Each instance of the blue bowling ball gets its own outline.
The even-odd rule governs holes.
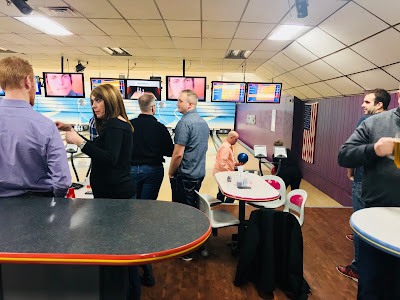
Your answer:
[[[238,160],[239,162],[244,164],[245,163],[248,161],[248,155],[245,153],[240,153],[238,156]]]

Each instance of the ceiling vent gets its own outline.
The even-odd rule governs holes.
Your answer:
[[[117,47],[102,47],[104,48],[100,48],[107,53],[112,56],[133,56],[123,48]]]
[[[40,10],[47,15],[51,17],[80,17],[81,15],[79,14],[71,8],[67,6],[63,7],[38,7],[39,11]]]
[[[15,53],[17,52],[1,47],[0,48],[0,53]]]
[[[247,50],[228,50],[225,56],[226,59],[247,59],[252,52],[253,51]]]

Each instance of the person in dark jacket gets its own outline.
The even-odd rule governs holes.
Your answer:
[[[300,183],[303,176],[291,152],[291,150],[286,148],[287,158],[280,158],[273,156],[273,161],[275,165],[275,170],[278,170],[278,165],[280,160],[280,166],[279,171],[276,175],[282,178],[285,183],[287,189],[290,185],[292,190],[299,189]],[[283,142],[281,140],[277,140],[274,142],[274,146],[283,146]]]

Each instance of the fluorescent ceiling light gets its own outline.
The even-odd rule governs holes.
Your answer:
[[[297,38],[303,33],[310,28],[309,26],[297,25],[278,25],[273,31],[271,35],[267,38],[270,40],[293,40]]]
[[[31,17],[14,17],[14,18],[23,23],[34,28],[47,34],[54,35],[72,35],[73,33],[69,31],[62,26],[46,17],[39,16],[33,16]]]

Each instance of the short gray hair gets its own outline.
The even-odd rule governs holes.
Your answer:
[[[138,102],[141,112],[148,112],[152,109],[151,108],[155,103],[156,97],[151,93],[145,93],[138,98]]]
[[[183,90],[182,89],[181,93],[185,93],[187,96],[187,101],[188,103],[192,103],[195,107],[197,105],[198,101],[198,97],[196,93],[193,90],[187,89]]]

